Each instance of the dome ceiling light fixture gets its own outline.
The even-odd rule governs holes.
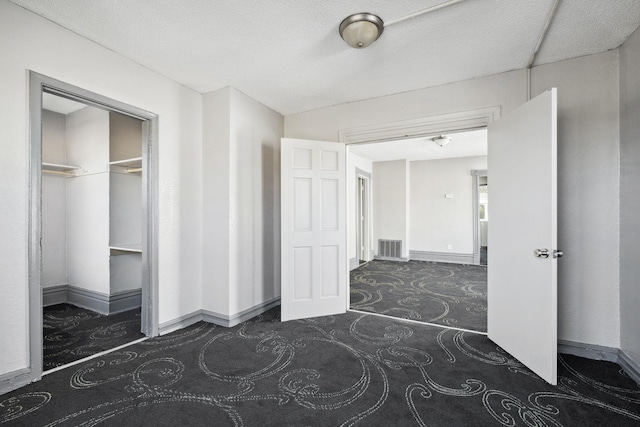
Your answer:
[[[451,143],[452,138],[447,136],[441,135],[430,139],[433,141],[433,142],[441,147],[443,147],[449,143],[450,141]]]
[[[450,0],[428,8],[385,23],[380,17],[374,14],[366,12],[353,14],[344,19],[339,26],[339,34],[348,45],[354,48],[359,49],[367,47],[379,38],[385,27],[449,6],[459,3],[466,0]]]
[[[339,32],[344,41],[350,46],[357,49],[364,48],[368,46],[380,37],[384,29],[384,24],[381,18],[370,13],[356,13],[345,18],[341,23],[339,27]]]

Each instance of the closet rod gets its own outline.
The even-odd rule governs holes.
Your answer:
[[[141,166],[140,168],[129,168],[125,169],[125,172],[128,173],[132,173],[141,172],[142,170]]]

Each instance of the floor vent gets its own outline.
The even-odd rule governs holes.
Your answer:
[[[378,254],[377,258],[382,259],[400,260],[402,257],[402,240],[388,240],[378,239]]]

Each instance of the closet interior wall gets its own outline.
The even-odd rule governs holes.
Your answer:
[[[42,225],[43,299],[45,305],[68,302],[106,315],[141,306],[142,254],[142,184],[141,171],[142,121],[120,114],[88,106],[64,115],[43,109],[42,138],[43,171],[42,188]]]

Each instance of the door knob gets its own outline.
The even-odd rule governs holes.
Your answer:
[[[544,258],[548,258],[549,256],[549,250],[545,248],[543,249],[535,249],[534,251],[534,255],[535,257]]]
[[[563,256],[563,251],[559,250],[554,250],[553,253],[553,257],[555,258],[559,258]]]

